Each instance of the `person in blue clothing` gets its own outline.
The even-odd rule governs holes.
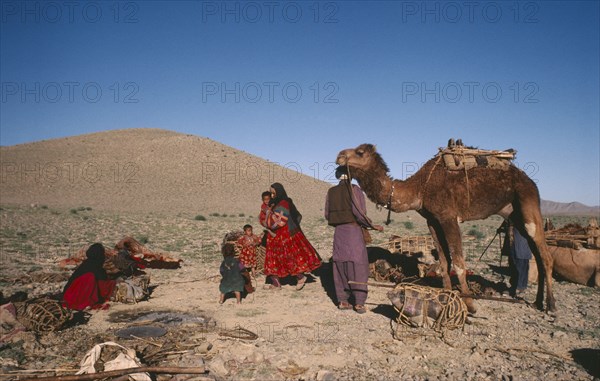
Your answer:
[[[505,246],[509,259],[510,281],[511,286],[510,291],[511,295],[518,297],[522,296],[528,285],[528,280],[529,264],[532,257],[532,253],[527,239],[525,233],[520,232],[510,219],[505,221],[506,227],[506,233]]]

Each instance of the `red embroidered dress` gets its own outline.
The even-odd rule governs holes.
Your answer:
[[[259,223],[264,227],[268,227],[266,219],[267,219],[267,212],[269,209],[268,205],[264,203],[262,204],[261,205],[261,210],[259,214]]]
[[[109,300],[114,291],[116,280],[98,280],[92,272],[88,272],[74,279],[64,293],[63,305],[74,310],[82,310],[88,307],[94,309],[101,308],[103,303]]]
[[[275,232],[275,236],[268,235],[266,252],[265,257],[264,274],[282,277],[310,272],[318,268],[321,264],[316,252],[301,230],[290,217],[289,204],[286,200],[282,200],[275,207],[273,211],[267,211],[266,221],[269,228]]]
[[[256,268],[256,246],[260,244],[261,241],[259,237],[255,235],[251,235],[243,234],[239,239],[237,243],[241,246],[241,250],[239,258],[240,262],[247,268]]]

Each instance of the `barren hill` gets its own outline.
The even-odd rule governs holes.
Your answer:
[[[600,206],[588,206],[578,202],[563,203],[545,200],[541,200],[541,205],[542,213],[546,215],[593,215],[597,216],[600,215]]]
[[[288,169],[265,160],[206,138],[158,129],[128,129],[109,131],[4,147],[0,147],[0,161],[1,167],[0,192],[2,204],[36,204],[67,208],[84,206],[119,212],[152,212],[171,213],[186,212],[204,214],[216,213],[257,215],[260,207],[260,194],[274,182],[282,182],[303,214],[309,216],[321,215],[326,191],[330,185],[324,182]]]

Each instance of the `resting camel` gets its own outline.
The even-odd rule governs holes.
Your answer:
[[[373,145],[363,144],[355,148],[342,150],[337,156],[336,164],[349,166],[352,177],[356,179],[370,200],[381,205],[387,205],[393,211],[399,213],[414,209],[425,218],[439,254],[444,288],[451,289],[451,282],[447,263],[451,262],[460,282],[460,289],[463,294],[469,294],[466,278],[466,269],[462,246],[461,232],[459,226],[460,222],[484,219],[496,213],[505,218],[510,216],[516,227],[527,238],[537,263],[539,278],[536,302],[538,308],[543,309],[544,280],[547,288],[546,306],[548,311],[556,311],[555,301],[552,291],[552,268],[553,262],[545,242],[538,189],[534,182],[522,171],[512,165],[504,169],[497,169],[476,166],[466,171],[450,171],[445,168],[443,161],[434,158],[425,163],[419,171],[404,181],[392,179],[388,174],[389,170],[386,164]],[[465,302],[470,312],[474,313],[476,309],[473,299],[466,297]]]

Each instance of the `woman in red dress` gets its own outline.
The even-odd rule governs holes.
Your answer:
[[[114,290],[116,284],[116,280],[109,280],[106,272],[103,267],[105,259],[105,250],[101,243],[95,243],[89,247],[86,253],[86,258],[74,272],[63,289],[63,305],[71,309],[78,310],[83,310],[89,307],[93,309],[109,307],[104,302],[109,300]]]
[[[279,278],[291,275],[298,278],[296,289],[301,291],[307,279],[304,274],[313,271],[322,264],[316,251],[304,235],[300,228],[301,215],[296,208],[293,202],[288,196],[282,184],[274,182],[271,186],[272,199],[271,203],[272,209],[267,210],[266,220],[268,228],[275,232],[275,236],[269,235],[267,239],[267,245],[265,257],[264,273],[272,279],[269,288],[279,289],[281,286]]]

